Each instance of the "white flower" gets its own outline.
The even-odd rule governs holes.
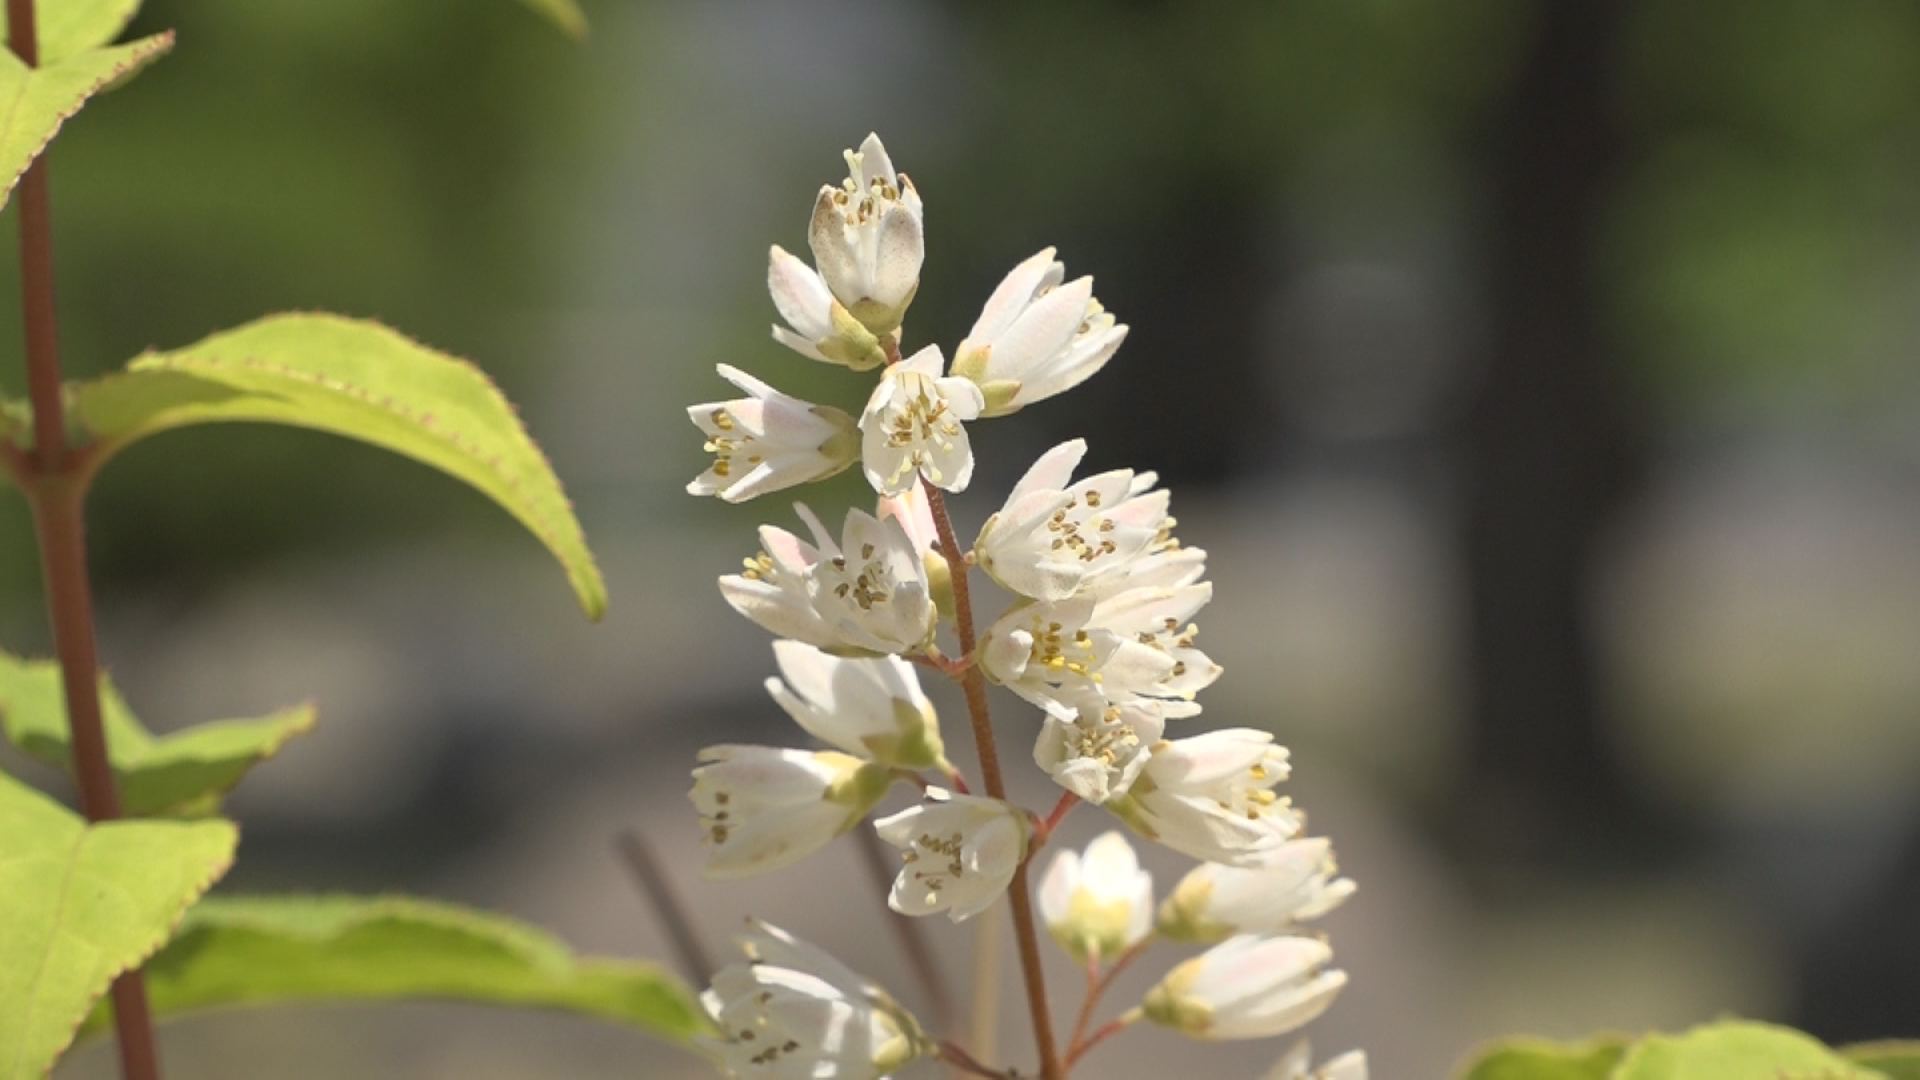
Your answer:
[[[788,326],[773,325],[773,339],[814,360],[839,364],[860,372],[877,367],[886,362],[886,352],[881,340],[834,297],[817,271],[775,244],[770,248],[768,288],[777,310]]]
[[[1227,729],[1155,745],[1147,764],[1125,795],[1110,800],[1106,807],[1141,834],[1199,860],[1241,866],[1258,866],[1303,827],[1300,816],[1288,800],[1277,796],[1271,789],[1289,775],[1287,750],[1273,745],[1270,733],[1249,729]]]
[[[1331,947],[1321,940],[1306,937],[1245,935],[1234,937],[1173,968],[1145,998],[1142,1009],[1148,1018],[1195,1038],[1215,1040],[1263,1038],[1281,1035],[1300,1027],[1323,1013],[1348,979],[1344,971],[1325,969],[1332,957]]]
[[[1126,792],[1147,763],[1153,746],[1161,741],[1166,721],[1154,702],[1111,707],[1096,697],[1089,696],[1077,702],[1077,713],[1071,720],[1048,713],[1034,749],[1035,762],[1059,784],[1083,800],[1098,805]]]
[[[856,826],[885,794],[893,779],[889,769],[846,754],[741,745],[720,745],[702,749],[689,796],[700,815],[709,852],[706,874],[715,878],[737,878],[771,870],[794,863]]]
[[[913,665],[893,655],[863,660],[835,657],[799,641],[783,640],[774,643],[776,661],[785,680],[769,677],[765,686],[777,703],[807,732],[841,750],[893,767],[917,770],[932,768],[948,770],[935,708],[922,691]]]
[[[821,950],[769,925],[752,921],[740,942],[748,960],[721,969],[700,999],[719,1033],[699,1040],[729,1076],[770,1080],[877,1080],[934,1049],[914,1018],[886,993]]]
[[[707,437],[705,449],[716,457],[709,469],[686,486],[690,495],[714,495],[735,504],[766,493],[833,476],[850,466],[858,453],[857,426],[845,412],[826,406],[817,406],[785,394],[735,368],[718,364],[718,373],[750,396],[744,399],[689,406],[688,415]]]
[[[817,198],[809,229],[809,240],[818,269],[832,295],[875,335],[896,330],[918,287],[924,252],[922,203],[909,178],[897,173],[877,135],[870,134],[857,151],[845,151],[849,175],[839,186],[823,185]]]
[[[980,645],[980,661],[986,675],[1053,715],[1069,719],[1077,715],[1075,702],[1092,693],[1114,705],[1138,704],[1149,699],[1165,699],[1158,707],[1166,718],[1188,717],[1201,711],[1190,697],[1217,676],[1220,669],[1191,646],[1193,627],[1182,622],[1207,601],[1211,587],[1204,583],[1175,589],[1131,589],[1106,602],[1083,596],[1061,601],[1015,605],[989,628]]]
[[[794,507],[814,538],[811,545],[782,529],[764,525],[760,531],[762,551],[745,561],[744,572],[720,578],[721,594],[734,609],[776,635],[801,641],[835,652],[902,653],[915,651],[933,635],[936,616],[922,561],[897,521],[883,522],[859,510],[849,510],[838,546],[808,508],[799,503]]]
[[[993,292],[969,334],[956,352],[955,372],[980,384],[987,398],[986,416],[1000,416],[1073,388],[1100,370],[1115,352],[1128,332],[1092,296],[1092,278],[1083,277],[1062,286],[1065,270],[1050,246],[1016,266]]]
[[[1181,941],[1216,942],[1239,933],[1279,933],[1332,911],[1352,895],[1356,888],[1353,880],[1335,877],[1338,871],[1329,839],[1310,838],[1285,842],[1264,857],[1259,867],[1231,867],[1206,862],[1186,875],[1159,910],[1160,932]]]
[[[918,916],[944,911],[957,923],[988,908],[1006,889],[1025,854],[1028,827],[1023,813],[1001,800],[954,794],[931,787],[924,803],[874,823],[880,838],[902,850],[903,866],[891,889],[890,907],[904,914]]]
[[[1328,1061],[1317,1070],[1312,1068],[1311,1046],[1303,1039],[1291,1048],[1266,1076],[1263,1080],[1367,1080],[1366,1054],[1357,1050],[1348,1052]]]
[[[1168,492],[1151,490],[1155,474],[1116,469],[1070,484],[1071,475],[1088,450],[1084,439],[1066,441],[1041,456],[1014,488],[1002,509],[987,520],[974,546],[979,565],[1008,590],[1039,600],[1063,600],[1075,594],[1089,577],[1117,568],[1143,554],[1157,538],[1167,517]]]
[[[982,402],[979,389],[966,380],[941,376],[943,360],[938,346],[928,346],[901,362],[888,367],[872,393],[860,419],[863,468],[872,486],[882,495],[896,495],[915,484],[921,476],[944,490],[958,492],[967,488],[974,466],[968,435],[961,422],[977,418]]]
[[[1153,888],[1150,874],[1140,868],[1136,855],[1122,832],[1111,831],[1095,839],[1082,853],[1066,849],[1055,856],[1041,880],[1037,897],[1041,916],[1053,937],[1074,956],[1084,961],[1092,957],[1113,958],[1146,938],[1152,929]]]

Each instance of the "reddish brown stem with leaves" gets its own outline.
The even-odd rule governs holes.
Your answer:
[[[1043,1080],[1061,1080],[1065,1075],[1055,1044],[1033,908],[1028,885],[1027,863],[1021,862],[1009,887],[1009,898]],[[968,584],[968,565],[958,542],[940,490],[928,483],[923,484],[952,581],[957,636],[963,657],[973,657],[977,645]],[[969,664],[960,675],[980,762],[983,784],[988,797],[1005,800],[1006,792],[991,724],[984,675],[977,664]]]
[[[92,600],[85,545],[83,504],[87,477],[83,459],[70,452],[65,427],[52,262],[50,196],[45,152],[25,171],[17,191],[28,386],[34,421],[34,447],[31,455],[11,459],[33,511],[53,638],[63,674],[75,775],[84,814],[93,822],[110,821],[122,815],[105,739],[98,692],[98,664]],[[158,1080],[159,1070],[150,1011],[141,975],[134,969],[113,982],[111,994],[123,1075],[129,1080]],[[7,0],[8,37],[14,52],[30,68],[38,65],[38,41],[33,0]]]

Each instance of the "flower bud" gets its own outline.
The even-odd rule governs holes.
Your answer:
[[[1175,940],[1212,943],[1240,933],[1279,933],[1335,909],[1356,891],[1353,880],[1334,877],[1338,873],[1330,842],[1324,838],[1308,838],[1286,842],[1263,857],[1259,866],[1241,868],[1205,863],[1191,871],[1162,905],[1158,915],[1160,932]]]
[[[1302,1040],[1290,1049],[1266,1076],[1264,1080],[1367,1080],[1368,1073],[1365,1053],[1357,1050],[1348,1052],[1330,1060],[1317,1069],[1312,1067],[1311,1048],[1307,1041]]]
[[[1343,971],[1325,969],[1333,954],[1327,943],[1314,938],[1247,935],[1233,938],[1175,967],[1146,996],[1142,1009],[1147,1018],[1197,1039],[1218,1040],[1265,1038],[1281,1035],[1304,1025],[1324,1012],[1348,978]]]
[[[839,409],[811,404],[780,392],[744,372],[724,364],[716,366],[719,374],[750,395],[744,399],[689,406],[689,416],[708,438],[704,448],[716,457],[708,470],[686,486],[689,494],[715,495],[731,503],[739,503],[763,494],[830,477],[848,468],[858,456],[858,433],[853,419]]]
[[[772,697],[804,730],[837,748],[887,766],[915,771],[926,769],[949,770],[934,707],[922,691],[913,665],[895,656],[861,659],[836,657],[799,641],[784,640],[774,643],[775,659],[785,680],[770,677],[765,684]]]
[[[1095,839],[1082,853],[1066,849],[1055,856],[1040,882],[1037,900],[1043,921],[1058,944],[1083,962],[1091,958],[1113,958],[1146,938],[1152,928],[1153,889],[1151,875],[1140,868],[1137,857],[1123,833],[1114,830]]]
[[[745,745],[718,745],[701,750],[690,797],[700,815],[709,852],[705,873],[712,878],[737,878],[768,871],[794,863],[859,824],[886,793],[894,779],[890,769],[840,752],[818,752]]]

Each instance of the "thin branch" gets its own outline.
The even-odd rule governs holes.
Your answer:
[[[939,1056],[940,1060],[968,1074],[1000,1080],[1009,1080],[1008,1074],[980,1063],[959,1046],[951,1041],[940,1045]]]
[[[1078,1046],[1069,1056],[1067,1064],[1069,1068],[1077,1064],[1088,1054],[1103,1042],[1124,1030],[1140,1018],[1141,1012],[1136,1008],[1106,1024]]]
[[[1084,1052],[1085,1036],[1099,1002],[1122,973],[1147,950],[1153,939],[1149,936],[1136,943],[1121,953],[1110,968],[1103,972],[1099,971],[1098,956],[1089,959],[1089,981],[1087,995],[1077,1017],[1069,1042],[1069,1062]]]
[[[918,920],[887,910],[884,916],[932,1007],[936,1030],[945,1032],[954,1030],[958,1015],[952,990],[928,942],[922,926]],[[889,891],[895,875],[895,867],[884,844],[873,829],[857,829],[860,853],[874,883],[883,895]]]
[[[681,964],[683,972],[694,986],[703,987],[711,983],[714,967],[697,931],[669,877],[663,870],[649,843],[636,831],[628,830],[617,835],[616,845],[623,859],[653,910],[661,928],[667,935]]]
[[[1056,1049],[1026,868],[1024,860],[1015,871],[1008,895],[1013,915],[1023,975],[1043,1080],[1061,1080],[1065,1075]],[[976,640],[968,580],[968,565],[960,547],[939,488],[924,484],[943,554],[949,567],[954,595],[956,630],[962,655],[975,656]],[[962,675],[963,686],[987,795],[1004,801],[1006,793],[990,718],[985,679],[978,665],[970,665]]]

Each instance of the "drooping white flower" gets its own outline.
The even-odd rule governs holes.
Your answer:
[[[980,384],[987,398],[986,416],[1000,416],[1073,388],[1099,371],[1117,350],[1128,331],[1093,298],[1090,276],[1063,285],[1065,270],[1050,246],[1016,266],[993,292],[968,335],[955,354],[955,372]]]
[[[1159,910],[1160,932],[1177,940],[1212,943],[1240,933],[1281,933],[1334,910],[1356,891],[1353,880],[1339,877],[1330,841],[1322,837],[1288,841],[1267,854],[1258,867],[1235,867],[1205,863],[1193,869],[1178,885]]]
[[[749,745],[717,745],[701,750],[689,797],[699,812],[709,853],[705,873],[713,878],[738,878],[786,866],[823,847],[834,838],[853,829],[885,794],[894,779],[889,768],[838,752],[817,752]]]
[[[845,151],[849,175],[840,185],[824,185],[818,193],[809,229],[809,240],[818,270],[830,292],[864,325],[876,335],[896,330],[918,287],[924,251],[922,202],[910,179],[895,170],[878,136],[870,133],[858,151]]]
[[[1319,939],[1291,936],[1244,935],[1232,938],[1175,967],[1146,996],[1142,1009],[1148,1018],[1195,1038],[1213,1040],[1265,1038],[1286,1034],[1324,1013],[1348,978],[1343,971],[1325,967],[1332,959],[1331,947]]]
[[[1127,791],[1148,762],[1152,747],[1161,741],[1165,726],[1165,716],[1153,701],[1113,707],[1093,695],[1081,695],[1075,703],[1077,713],[1071,720],[1048,713],[1034,749],[1035,762],[1059,784],[1086,802],[1100,805]]]
[[[913,1016],[877,986],[823,951],[767,923],[752,922],[740,942],[747,961],[722,968],[700,998],[718,1033],[699,1041],[729,1076],[770,1080],[876,1080],[935,1049]]]
[[[944,911],[957,923],[988,908],[1006,889],[1025,854],[1028,828],[1024,813],[1000,800],[951,793],[931,787],[924,803],[874,823],[880,838],[902,850],[903,866],[892,887],[889,902],[894,910],[915,917]]]
[[[1307,1040],[1301,1040],[1290,1049],[1266,1076],[1263,1080],[1367,1080],[1368,1073],[1365,1053],[1358,1050],[1351,1051],[1329,1060],[1316,1070],[1312,1066],[1311,1048]]]
[[[920,648],[933,634],[936,617],[922,561],[897,521],[881,521],[859,510],[849,510],[838,545],[804,503],[794,506],[813,538],[812,545],[775,526],[760,528],[761,552],[746,560],[743,572],[720,578],[721,594],[734,609],[776,635],[802,641],[833,652],[906,653]]]
[[[765,686],[777,703],[807,732],[845,752],[897,768],[948,770],[938,721],[933,705],[922,691],[913,665],[895,656],[859,659],[836,657],[802,642],[787,640],[774,642],[775,659],[785,680],[769,677]]]
[[[1057,601],[1073,596],[1087,579],[1141,556],[1157,537],[1167,516],[1168,493],[1151,490],[1155,475],[1116,469],[1073,483],[1071,476],[1088,449],[1084,440],[1074,439],[1053,448],[1036,461],[1011,492],[1004,506],[984,523],[975,545],[976,560],[987,573],[1009,590],[1038,600]]]
[[[1198,860],[1238,866],[1258,866],[1301,831],[1303,821],[1288,799],[1278,797],[1272,788],[1290,775],[1286,749],[1273,745],[1270,733],[1251,729],[1225,729],[1188,738],[1160,742],[1126,794],[1110,800],[1106,807],[1138,832]]]
[[[788,326],[773,325],[773,339],[811,359],[838,364],[860,372],[880,366],[887,360],[883,342],[835,298],[817,271],[775,244],[770,248],[768,286],[777,311]]]
[[[1193,715],[1201,711],[1190,696],[1218,675],[1218,668],[1178,643],[1191,637],[1168,630],[1167,619],[1176,628],[1205,602],[1211,591],[1205,583],[1176,590],[1127,590],[1103,614],[1103,602],[1082,595],[1064,601],[1018,604],[996,620],[981,640],[980,661],[987,676],[1055,716],[1070,719],[1077,714],[1075,703],[1091,693],[1117,706],[1161,698],[1160,713],[1168,719]]]
[[[1095,839],[1083,853],[1065,849],[1055,856],[1040,882],[1037,899],[1042,918],[1052,936],[1074,956],[1084,961],[1091,957],[1113,958],[1146,938],[1152,930],[1153,889],[1151,875],[1140,867],[1136,855],[1123,833],[1112,830]]]
[[[850,466],[858,453],[858,429],[852,418],[839,409],[811,404],[781,392],[738,369],[718,364],[717,373],[750,395],[743,399],[694,405],[687,410],[691,420],[708,437],[704,448],[716,457],[709,469],[686,486],[690,495],[714,495],[735,504],[767,493],[833,476]]]
[[[938,346],[928,346],[901,362],[889,366],[872,393],[860,419],[863,470],[872,485],[882,495],[895,495],[916,484],[922,475],[935,486],[954,493],[964,490],[970,481],[974,464],[968,437],[962,422],[978,417],[982,401],[979,389],[968,380],[941,376],[943,359]]]
[[[895,520],[900,524],[922,560],[928,586],[941,617],[952,617],[954,613],[951,566],[948,562],[941,547],[929,500],[924,487],[916,484],[895,495],[881,496],[877,504],[877,514],[883,520]]]

